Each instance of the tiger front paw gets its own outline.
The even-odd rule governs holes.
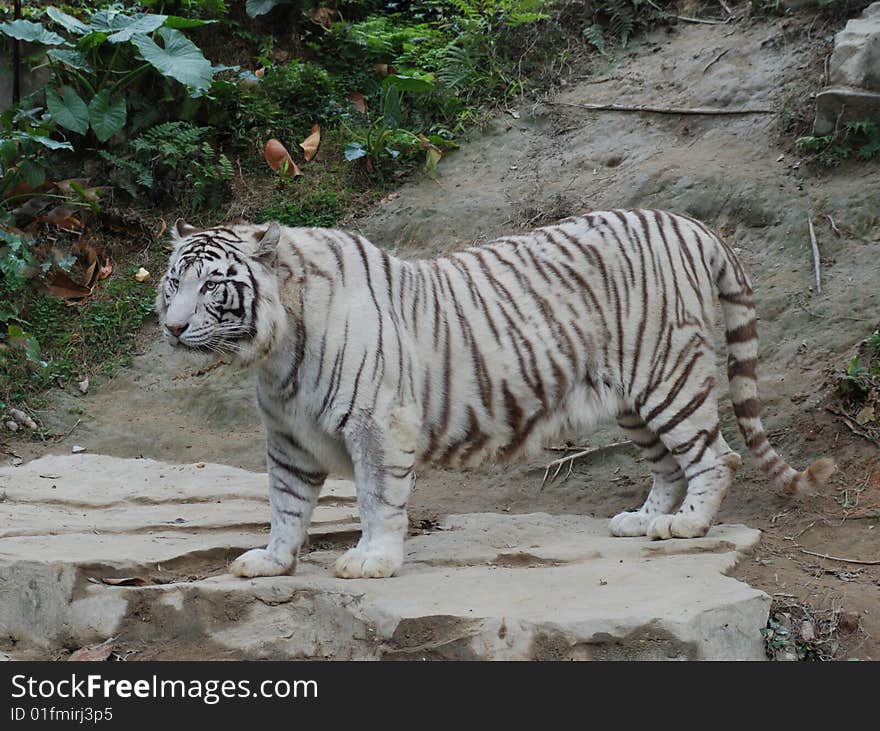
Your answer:
[[[385,578],[393,576],[401,567],[403,563],[403,551],[392,546],[378,547],[363,547],[359,545],[347,551],[338,558],[334,566],[333,573],[340,578]]]
[[[618,537],[625,537],[646,536],[649,525],[654,516],[638,511],[633,512],[623,512],[616,515],[610,520],[609,526],[611,534]]]
[[[675,515],[660,515],[654,518],[649,525],[647,535],[653,539],[688,538],[704,537],[710,528],[707,522],[687,515],[677,514]]]
[[[253,549],[239,556],[229,567],[230,573],[236,576],[247,578],[265,576],[278,576],[293,573],[296,567],[296,558],[291,556],[288,561],[265,549]]]

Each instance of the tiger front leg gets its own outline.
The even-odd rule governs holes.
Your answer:
[[[380,427],[381,420],[366,417],[351,424],[345,438],[354,467],[358,508],[361,521],[362,535],[356,546],[339,557],[334,566],[334,574],[341,578],[383,578],[392,576],[401,568],[404,558],[404,541],[408,527],[406,506],[415,476],[414,472],[416,431],[398,410]]]
[[[307,530],[326,475],[306,453],[302,451],[291,437],[283,434],[270,432],[267,437],[267,463],[269,479],[270,517],[271,526],[269,542],[265,549],[253,549],[238,557],[230,566],[230,573],[242,577],[275,576],[294,573],[300,548],[307,541]]]

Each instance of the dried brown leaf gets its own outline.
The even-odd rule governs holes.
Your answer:
[[[83,223],[75,214],[75,209],[64,205],[59,205],[47,212],[42,214],[37,217],[38,222],[53,225],[62,230],[73,233],[78,233],[82,231],[84,227]]]
[[[113,651],[115,638],[110,638],[102,643],[95,645],[84,647],[71,654],[67,661],[105,661],[109,658]]]
[[[155,583],[150,580],[143,577],[124,577],[122,578],[101,578],[100,582],[107,585],[114,586],[145,586]]]
[[[304,157],[307,162],[312,160],[317,152],[321,139],[321,129],[320,125],[314,124],[311,130],[311,133],[300,145],[304,152]]]
[[[92,294],[92,288],[76,282],[63,270],[53,270],[46,282],[46,289],[52,295],[64,300],[83,300]]]
[[[336,17],[336,10],[333,8],[321,6],[311,11],[310,16],[311,20],[326,30],[330,29]]]
[[[302,173],[292,158],[284,145],[278,140],[273,138],[266,143],[264,154],[266,160],[270,167],[281,175],[297,178],[303,174]]]
[[[366,114],[368,108],[366,98],[361,92],[355,91],[351,91],[348,96],[348,98],[357,111]]]

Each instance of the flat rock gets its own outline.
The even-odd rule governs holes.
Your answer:
[[[225,573],[228,561],[247,548],[265,545],[267,532],[266,475],[218,465],[178,465],[93,455],[44,457],[17,468],[0,468],[0,636],[19,652],[50,654],[113,637],[135,659],[276,659],[299,658],[370,659],[764,659],[760,629],[767,623],[769,596],[727,576],[741,554],[758,544],[760,532],[740,525],[717,525],[704,539],[661,541],[610,537],[605,520],[573,515],[483,513],[451,516],[434,529],[409,537],[406,564],[398,577],[381,580],[341,580],[329,571],[338,554],[356,540],[358,528],[353,483],[328,480],[310,532],[310,552],[303,554],[295,576],[242,580]],[[106,580],[128,579],[121,585],[107,585]]]
[[[880,1],[867,6],[860,18],[850,19],[843,30],[836,34],[833,52],[828,63],[828,87],[817,95],[817,113],[814,125],[814,134],[823,135],[834,130],[839,118],[841,122],[868,120],[880,123]]]

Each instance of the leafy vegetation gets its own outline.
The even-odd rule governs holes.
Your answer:
[[[797,149],[811,155],[814,161],[823,166],[832,167],[839,165],[844,161],[853,157],[863,161],[871,159],[880,153],[880,128],[872,121],[865,120],[845,123],[839,130],[825,136],[806,136],[798,138],[795,142]]]
[[[133,278],[139,266],[160,272],[166,252],[156,246],[153,231],[180,214],[202,217],[206,222],[241,214],[255,220],[277,220],[291,226],[332,226],[385,193],[417,167],[431,172],[474,122],[496,106],[507,107],[530,87],[531,74],[568,43],[591,44],[604,53],[650,24],[661,10],[653,0],[605,0],[577,6],[528,0],[426,0],[404,3],[375,0],[342,0],[328,5],[315,0],[142,0],[106,4],[71,1],[63,5],[25,4],[25,18],[0,22],[0,36],[27,45],[29,69],[46,75],[46,86],[0,118],[0,401],[22,404],[50,385],[63,385],[96,369],[106,372],[126,357],[138,326],[151,312],[155,275],[144,283]],[[296,169],[272,175],[263,162],[264,145],[274,137],[296,158]],[[298,143],[316,131],[321,147],[307,153]],[[94,242],[127,241],[112,248],[113,263]],[[153,232],[129,223],[133,219],[152,221]]]
[[[212,132],[211,128],[198,126],[188,122],[177,121],[157,125],[131,141],[129,155],[124,157],[104,150],[100,151],[101,156],[116,169],[110,175],[112,181],[128,192],[134,199],[143,190],[155,204],[177,200],[190,213],[200,208],[216,206],[225,198],[228,191],[227,183],[234,175],[232,164],[225,154],[218,152],[208,139]]]
[[[214,72],[211,64],[183,31],[204,25],[207,21],[154,13],[126,13],[121,5],[110,5],[104,8],[87,11],[83,20],[50,6],[46,10],[46,17],[55,30],[50,30],[42,23],[24,19],[8,21],[0,25],[0,33],[10,38],[37,44],[45,48],[45,63],[51,71],[51,80],[45,91],[46,107],[58,126],[85,138],[89,133],[102,144],[125,128],[132,118],[133,127],[142,129],[157,120],[156,99],[168,98],[163,85],[172,82],[182,85],[190,95],[197,96],[208,91],[212,85]]]

